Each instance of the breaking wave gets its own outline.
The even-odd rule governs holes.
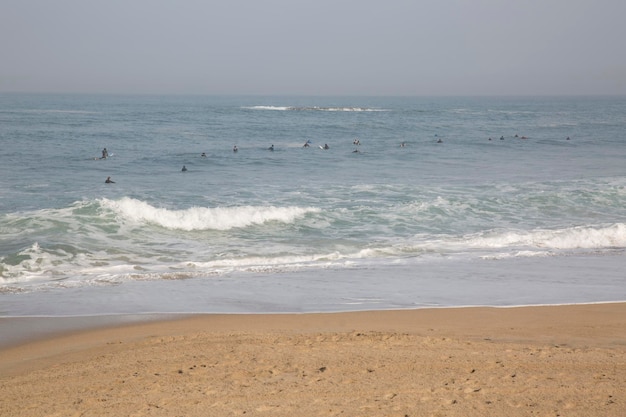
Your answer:
[[[137,222],[155,224],[164,228],[188,231],[199,230],[225,230],[263,224],[269,222],[291,223],[295,220],[309,213],[319,212],[318,208],[258,206],[218,207],[213,208],[203,207],[192,207],[187,209],[177,210],[155,207],[145,202],[131,198],[126,197],[119,200],[101,199],[101,205],[113,211],[119,216],[124,219]]]
[[[554,230],[539,230],[524,232],[511,231],[496,233],[469,238],[465,244],[475,248],[501,248],[522,247],[544,249],[567,250],[578,249],[626,248],[626,224],[618,223],[602,227],[581,226]]]
[[[389,111],[388,109],[364,107],[343,106],[333,107],[311,106],[282,106],[261,105],[255,106],[244,107],[245,109],[256,110],[285,111],[311,111],[334,112],[380,112]]]

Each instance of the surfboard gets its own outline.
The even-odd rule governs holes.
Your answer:
[[[94,157],[91,159],[96,160],[101,160],[106,159],[115,155],[116,154],[112,153],[110,155],[109,153],[107,157]]]

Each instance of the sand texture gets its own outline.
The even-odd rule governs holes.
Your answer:
[[[419,416],[626,416],[626,303],[573,306],[508,308],[478,308],[293,315],[210,315],[79,332],[13,347],[0,352],[0,416]]]

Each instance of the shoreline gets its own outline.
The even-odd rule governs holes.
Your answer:
[[[626,414],[626,401],[619,396],[626,390],[626,302],[551,306],[442,308],[325,313],[271,314],[217,314],[189,315],[153,321],[115,323],[107,326],[62,332],[33,341],[0,349],[0,388],[5,394],[0,405],[0,414],[10,416],[67,415],[253,415],[409,415],[554,415],[597,416]]]
[[[509,309],[580,306],[626,304],[626,301],[601,301],[595,302],[560,304],[536,304],[503,306],[493,305],[470,305],[411,308],[337,311],[282,312],[165,312],[96,314],[82,315],[35,315],[0,317],[0,351],[13,347],[69,334],[127,325],[139,325],[143,323],[181,320],[187,318],[207,316],[272,316],[295,315],[342,314],[434,310],[477,309]]]

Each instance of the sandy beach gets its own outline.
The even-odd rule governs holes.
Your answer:
[[[13,416],[383,416],[626,416],[626,303],[550,307],[432,309],[325,314],[250,315],[202,315],[173,320],[127,324],[61,334],[0,350],[0,416]]]

